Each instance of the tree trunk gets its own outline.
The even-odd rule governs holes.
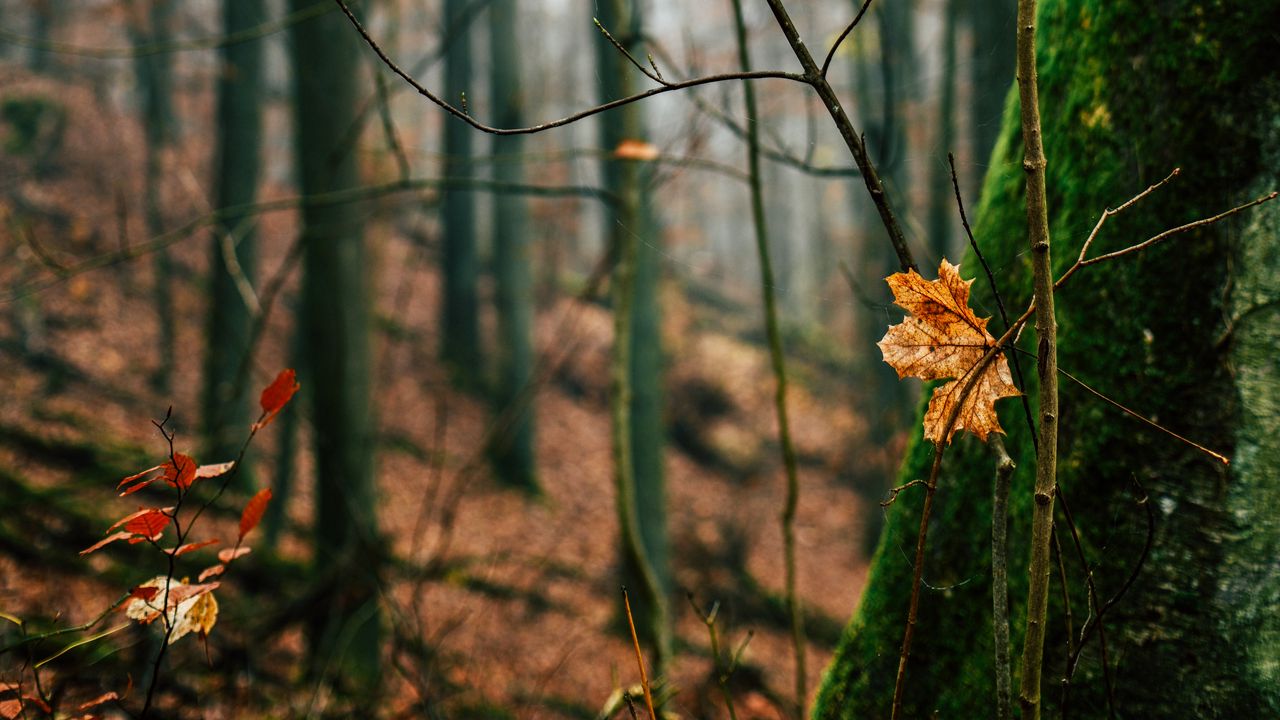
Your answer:
[[[33,72],[40,73],[49,72],[55,55],[48,50],[46,46],[53,38],[53,31],[55,24],[61,17],[61,13],[65,11],[64,3],[54,0],[34,0],[30,3],[32,23],[31,37],[33,41],[28,49],[28,66]]]
[[[663,462],[665,430],[662,415],[662,358],[658,296],[660,231],[650,199],[651,164],[632,160],[606,160],[603,170],[606,187],[622,200],[612,212],[606,211],[606,232],[619,259],[615,277],[615,312],[624,320],[615,324],[620,336],[615,339],[619,369],[627,374],[626,385],[614,400],[625,404],[614,413],[624,426],[626,452],[618,459],[628,467],[618,467],[620,503],[629,504],[636,526],[631,533],[623,517],[623,578],[628,587],[645,589],[644,602],[632,602],[640,632],[654,646],[658,664],[670,660],[670,629],[666,608],[670,587]],[[609,100],[632,93],[637,72],[613,46],[602,37],[597,42],[601,100]],[[639,7],[629,0],[612,0],[598,4],[598,20],[633,55],[640,47],[642,22]],[[640,105],[632,104],[601,117],[601,143],[606,152],[614,150],[624,140],[644,141],[647,137]],[[633,497],[624,497],[629,485]]]
[[[211,287],[205,367],[204,404],[206,455],[212,462],[234,457],[250,419],[246,386],[238,376],[248,350],[251,321],[256,305],[252,288],[256,257],[253,215],[227,215],[215,230],[211,243]],[[215,207],[222,208],[251,204],[257,196],[261,141],[262,42],[255,39],[222,47],[218,94],[217,148],[215,158]],[[224,33],[231,34],[257,26],[266,19],[262,3],[224,0]],[[254,485],[246,467],[241,468],[237,479],[245,488]]]
[[[144,212],[148,237],[156,237],[165,231],[165,223],[160,189],[165,171],[164,163],[167,150],[173,139],[172,76],[172,57],[157,53],[139,55],[135,60],[135,72],[141,92],[145,147],[144,190]],[[159,331],[157,352],[158,364],[151,378],[152,387],[164,396],[170,394],[175,357],[176,321],[172,288],[174,268],[167,248],[158,248],[153,255],[153,293]],[[158,0],[150,4],[146,19],[134,18],[137,25],[131,27],[132,43],[138,47],[172,38],[173,0]]]
[[[355,204],[304,207],[302,217],[304,250],[303,317],[310,378],[301,379],[309,384],[316,464],[315,575],[324,595],[308,625],[312,673],[352,684],[358,690],[372,693],[379,680],[380,643],[378,557],[384,552],[376,530],[373,460],[373,422],[370,393],[370,290],[360,207]],[[292,27],[295,92],[296,149],[301,191],[308,195],[356,186],[359,182],[355,156],[343,142],[352,127],[359,101],[355,74],[360,66],[360,40],[340,13],[329,13]],[[311,0],[291,0],[292,11],[310,8]]]
[[[1080,533],[1101,602],[1119,592],[1143,553],[1150,508],[1155,526],[1151,550],[1133,586],[1104,617],[1114,709],[1123,717],[1271,717],[1280,712],[1280,566],[1280,523],[1274,513],[1280,493],[1280,379],[1273,353],[1280,336],[1280,203],[1272,203],[1117,261],[1084,268],[1057,295],[1060,367],[1116,401],[1233,459],[1229,466],[1126,416],[1064,377],[1061,388],[1058,482]],[[1073,262],[1088,229],[1106,207],[1115,207],[1180,166],[1181,177],[1107,224],[1090,255],[1118,249],[1167,228],[1220,211],[1280,186],[1280,69],[1273,63],[1280,41],[1256,28],[1280,26],[1280,1],[1206,6],[1185,0],[1162,4],[1055,0],[1040,8],[1039,61],[1051,230],[1061,249],[1054,257],[1059,274]],[[906,717],[982,717],[994,714],[988,543],[993,462],[987,449],[967,438],[951,447],[943,471],[925,563],[926,590],[907,678]],[[916,536],[921,496],[909,489],[891,509],[862,602],[829,670],[817,710],[818,717],[887,717],[897,658],[888,651],[900,639],[912,570],[900,551]],[[1019,313],[1029,300],[1030,268],[1026,247],[1021,143],[1016,105],[1009,105],[979,210],[977,232],[1011,313]],[[1098,634],[1086,644],[1068,693],[1062,687],[1068,641],[1061,587],[1053,581],[1044,670],[1044,715],[1083,717],[1103,717],[1109,705]],[[1034,455],[1021,407],[1010,401],[1000,411],[1017,466],[1010,503],[1010,589],[1014,649],[1021,649]],[[1088,611],[1083,573],[1060,511],[1057,526],[1064,550],[1076,636]],[[931,453],[918,428],[900,479],[921,477]],[[995,307],[984,279],[973,284],[975,307]],[[965,264],[969,277],[982,275],[972,257]]]
[[[479,271],[476,244],[475,200],[472,192],[465,189],[444,189],[441,194],[441,227],[443,247],[443,283],[444,293],[441,341],[441,355],[462,388],[477,389],[482,376],[478,318],[477,287]],[[445,26],[451,34],[445,58],[445,97],[448,102],[466,107],[465,94],[470,90],[472,58],[471,29],[468,14],[471,3],[467,0],[445,0]],[[444,153],[443,176],[455,180],[467,180],[473,173],[471,161],[474,131],[461,120],[448,115],[444,120]]]
[[[1000,131],[1004,107],[1014,80],[1016,39],[1016,0],[968,0],[972,26],[971,109],[972,155],[975,173],[966,181],[971,186],[978,189],[987,170],[990,157]],[[979,197],[965,198],[976,208]]]
[[[943,21],[942,66],[937,113],[937,132],[935,146],[930,156],[930,193],[928,223],[928,247],[932,256],[938,260],[953,253],[952,229],[958,225],[952,221],[957,214],[947,154],[955,151],[955,94],[957,17],[961,0],[947,0]]]
[[[532,491],[537,489],[534,437],[535,410],[532,385],[533,353],[531,338],[534,303],[527,228],[528,217],[526,200],[518,194],[500,193],[494,196],[494,274],[499,337],[499,375],[495,390],[495,413],[510,422],[494,442],[490,452],[496,474],[504,484]],[[523,125],[523,100],[519,75],[520,57],[515,0],[492,0],[489,7],[492,105],[495,123],[505,128]],[[521,136],[494,136],[493,144],[494,164],[493,177],[496,182],[517,184],[523,181],[523,165],[520,156],[524,144]]]

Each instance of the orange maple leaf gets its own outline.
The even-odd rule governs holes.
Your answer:
[[[961,280],[958,267],[944,260],[940,263],[938,280],[926,280],[913,270],[886,278],[897,304],[911,314],[901,323],[890,327],[879,345],[886,362],[902,377],[912,376],[925,380],[953,379],[935,389],[924,418],[924,437],[936,443],[949,442],[958,429],[968,430],[985,442],[990,432],[1003,432],[994,408],[995,400],[1021,394],[1013,383],[1007,359],[1001,354],[988,363],[961,404],[954,423],[948,430],[945,426],[982,358],[997,341],[987,330],[988,318],[978,318],[969,306],[970,281]]]

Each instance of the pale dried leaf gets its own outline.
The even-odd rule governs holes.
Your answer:
[[[990,432],[1002,432],[994,407],[995,400],[1020,394],[1013,382],[1007,361],[1002,355],[990,362],[967,395],[954,424],[944,435],[945,425],[973,371],[996,340],[986,329],[988,318],[978,318],[969,306],[970,281],[961,280],[958,267],[944,260],[940,263],[938,280],[926,280],[913,270],[892,275],[887,280],[898,305],[911,313],[902,323],[892,326],[878,344],[886,362],[902,377],[915,377],[925,380],[955,379],[935,389],[924,419],[924,437],[934,442],[949,442],[957,430],[966,429],[985,441]]]

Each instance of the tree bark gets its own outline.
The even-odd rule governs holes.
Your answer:
[[[249,421],[248,389],[237,386],[238,375],[248,349],[251,320],[254,311],[251,285],[256,265],[256,241],[253,215],[228,215],[216,228],[211,243],[211,281],[203,398],[205,425],[206,456],[213,462],[235,457]],[[255,200],[260,168],[262,75],[262,43],[257,38],[223,47],[218,81],[217,142],[215,153],[215,207],[222,208],[252,204]],[[257,26],[267,18],[262,3],[223,0],[224,34],[232,34]],[[248,467],[240,468],[237,480],[243,487],[253,487]]]
[[[662,358],[658,296],[660,229],[648,195],[653,169],[648,162],[609,159],[603,164],[605,186],[622,200],[612,213],[606,211],[606,231],[618,259],[614,277],[615,361],[615,433],[627,438],[615,437],[615,445],[622,443],[617,461],[619,503],[631,506],[620,510],[624,583],[645,589],[644,603],[632,603],[641,637],[653,645],[660,669],[671,657],[671,628],[667,610],[670,583],[663,456],[665,429],[662,417]],[[607,100],[633,93],[637,72],[603,36],[597,42],[601,99]],[[611,0],[598,4],[598,20],[622,45],[635,54],[640,46],[642,22],[639,8],[630,0]],[[634,103],[601,116],[601,144],[607,153],[624,140],[647,140],[642,107]],[[624,384],[617,374],[625,372]]]
[[[373,446],[374,427],[370,393],[370,291],[360,205],[350,203],[303,207],[303,318],[310,376],[301,380],[309,384],[316,465],[315,573],[325,595],[307,624],[312,674],[351,685],[357,691],[373,693],[379,681],[380,643],[378,558],[384,551],[376,533]],[[341,14],[329,13],[292,27],[295,92],[296,152],[302,193],[309,195],[359,185],[356,158],[344,142],[354,122],[359,102],[356,73],[361,64],[359,39]],[[290,0],[293,12],[309,8],[311,0]]]
[[[972,34],[971,57],[971,136],[973,147],[974,176],[967,179],[974,188],[979,188],[1000,131],[1006,100],[1009,96],[1015,73],[1016,15],[1016,0],[969,0],[968,7],[971,14]],[[967,203],[976,206],[979,198],[975,195]]]
[[[441,339],[441,355],[460,386],[470,390],[478,389],[482,377],[477,294],[479,267],[476,242],[475,198],[470,190],[453,188],[441,191],[441,227],[443,247],[443,313]],[[467,0],[445,0],[445,24],[452,36],[444,39],[449,43],[445,58],[445,98],[451,103],[471,107],[464,99],[470,88],[472,62],[471,24],[467,16],[471,3]],[[473,130],[458,118],[447,115],[444,119],[444,165],[441,173],[448,179],[464,181],[472,176]]]
[[[1101,599],[1118,593],[1144,553],[1148,506],[1156,515],[1152,548],[1134,584],[1104,617],[1116,714],[1129,717],[1268,717],[1280,712],[1280,620],[1273,611],[1280,599],[1280,524],[1273,509],[1280,494],[1280,373],[1271,359],[1280,330],[1280,204],[1272,203],[1121,260],[1085,268],[1058,294],[1059,366],[1129,408],[1232,458],[1230,467],[1136,422],[1065,379],[1061,391],[1058,483],[1070,502]],[[1067,246],[1053,258],[1058,275],[1073,261],[1084,234],[1105,208],[1118,205],[1180,165],[1178,179],[1107,224],[1091,255],[1117,249],[1175,225],[1215,213],[1280,186],[1280,69],[1266,60],[1280,51],[1276,37],[1255,30],[1280,24],[1280,2],[1204,5],[1182,0],[1159,5],[1091,0],[1052,0],[1039,10],[1039,59],[1050,232]],[[982,717],[992,715],[995,693],[989,590],[990,456],[967,438],[949,450],[930,534],[925,578],[934,588],[922,600],[905,717]],[[900,552],[917,532],[921,497],[904,493],[891,510],[862,601],[824,681],[817,717],[887,717],[895,669],[890,648],[901,631],[912,571]],[[1024,308],[1030,296],[1021,142],[1016,104],[1007,109],[978,213],[977,233],[1009,308]],[[1062,692],[1066,640],[1060,589],[1051,587],[1045,642],[1043,714],[1057,716],[1066,697],[1071,717],[1103,717],[1109,704],[1096,633],[1088,642],[1067,693]],[[1027,557],[1033,500],[1024,480],[1016,478],[1010,502],[1009,557]],[[1010,453],[1020,468],[1032,468],[1035,455],[1020,406],[1011,401],[1001,411]],[[1014,648],[1023,646],[1028,570],[1015,561],[1009,572]],[[1069,594],[1078,622],[1087,607],[1083,570],[1067,550]],[[931,448],[916,438],[903,468],[903,480],[923,476]],[[974,286],[975,307],[995,307],[981,279]],[[1151,499],[1138,505],[1135,478]],[[1034,351],[1036,338],[1027,336],[1021,345]],[[968,275],[981,274],[970,257]]]
[[[534,303],[527,227],[528,217],[526,200],[518,194],[500,193],[494,195],[494,277],[499,336],[498,353],[498,380],[495,390],[495,410],[500,416],[509,417],[511,422],[496,440],[490,454],[499,480],[508,485],[532,491],[537,491],[534,433],[535,408],[532,384],[533,359],[532,332]],[[519,74],[520,56],[516,0],[492,0],[489,7],[492,105],[496,124],[503,127],[523,126],[524,105]],[[495,159],[493,175],[496,182],[516,184],[523,182],[523,138],[518,135],[494,137],[492,146]]]
[[[173,139],[174,114],[172,104],[172,59],[160,54],[143,54],[134,59],[135,74],[141,91],[145,149],[144,168],[144,214],[148,237],[156,237],[165,231],[165,221],[161,194],[166,152]],[[158,363],[151,377],[151,384],[158,393],[166,396],[171,393],[172,373],[176,355],[176,321],[172,288],[174,269],[168,248],[160,248],[153,254],[153,295],[158,325]],[[174,3],[170,0],[160,0],[150,4],[145,19],[137,16],[130,32],[135,47],[171,38]]]

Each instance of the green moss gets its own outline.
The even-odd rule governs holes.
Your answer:
[[[1234,206],[1261,177],[1276,184],[1276,164],[1261,164],[1257,146],[1278,132],[1263,100],[1275,81],[1274,42],[1256,29],[1280,25],[1279,3],[1113,2],[1062,0],[1041,6],[1039,67],[1054,261],[1059,271],[1070,265],[1103,208],[1118,205],[1180,165],[1180,179],[1107,225],[1093,253],[1122,248],[1163,229]],[[1160,511],[1154,549],[1139,582],[1107,618],[1117,702],[1129,716],[1240,717],[1277,704],[1275,634],[1255,652],[1228,641],[1238,624],[1220,592],[1240,522],[1224,499],[1233,477],[1207,457],[1114,411],[1064,378],[1061,390],[1060,481],[1079,525],[1101,596],[1110,597],[1128,574],[1145,541],[1145,514],[1134,502],[1134,478],[1143,484]],[[1236,226],[1224,224],[1179,237],[1132,258],[1083,270],[1058,297],[1060,366],[1115,400],[1215,449],[1231,453],[1239,416],[1232,377],[1219,346]],[[925,578],[934,586],[969,581],[946,591],[924,590],[905,707],[907,717],[990,717],[994,698],[990,631],[989,522],[993,463],[984,449],[967,440],[949,452],[930,532]],[[848,628],[814,711],[817,717],[887,718],[911,581],[910,555],[918,528],[919,497],[903,498],[890,514],[861,607]],[[978,214],[977,233],[1012,314],[1025,307],[1030,287],[1016,95],[1011,97]],[[1021,410],[1007,400],[1001,414],[1018,468],[1011,500],[1010,563],[1015,665],[1020,650],[1032,454]],[[1053,587],[1044,689],[1047,714],[1056,715],[1066,638],[1059,589]],[[1106,712],[1101,665],[1091,647],[1074,679],[1071,713],[1086,718]],[[1086,613],[1081,570],[1068,550],[1071,598],[1077,626]],[[931,449],[916,438],[900,479],[923,477]],[[973,287],[977,307],[996,307],[982,280]],[[1275,384],[1254,393],[1274,398]],[[970,257],[965,272],[980,275]],[[1261,536],[1275,538],[1274,524]]]

